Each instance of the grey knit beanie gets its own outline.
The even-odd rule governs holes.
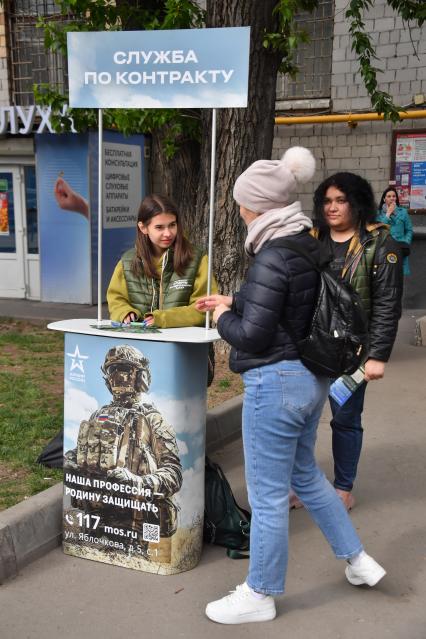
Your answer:
[[[256,213],[263,213],[269,210],[283,207],[292,201],[291,194],[296,190],[298,185],[309,181],[315,173],[315,159],[310,150],[303,147],[291,147],[285,153],[280,160],[260,160],[255,162],[238,177],[234,185],[233,196],[237,203]]]

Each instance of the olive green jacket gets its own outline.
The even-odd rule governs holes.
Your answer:
[[[131,265],[135,256],[135,249],[131,249],[124,254],[115,269],[107,291],[107,299],[111,320],[122,321],[131,311],[139,318],[152,314],[154,318],[154,325],[161,328],[192,326],[203,326],[205,322],[205,314],[196,310],[195,303],[199,298],[207,294],[208,259],[201,250],[196,248],[192,260],[181,276],[173,271],[173,249],[167,250],[159,260],[157,266],[159,277],[155,279],[147,277],[144,273],[140,276],[135,276],[131,269]],[[212,285],[212,293],[217,293],[217,287],[213,278]]]

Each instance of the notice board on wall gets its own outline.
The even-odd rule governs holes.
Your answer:
[[[398,193],[401,206],[408,208],[411,213],[426,213],[426,129],[421,130],[416,130],[394,131],[392,145],[392,160],[390,184],[395,186]]]

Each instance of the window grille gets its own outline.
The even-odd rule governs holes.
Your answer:
[[[36,26],[39,16],[47,17],[51,20],[65,21],[67,17],[61,15],[60,10],[53,0],[11,0],[7,6],[7,18],[10,41],[9,54],[9,60],[11,75],[11,96],[13,104],[26,106],[34,103],[33,84],[47,83],[63,93],[67,87],[67,79],[66,60],[60,52],[53,52],[45,50],[43,29]]]
[[[333,37],[334,13],[334,0],[320,0],[319,5],[312,14],[303,12],[296,18],[297,24],[309,34],[311,40],[307,43],[299,45],[295,58],[296,63],[299,68],[299,72],[294,80],[284,74],[278,75],[276,100],[319,98],[330,97],[331,89],[331,72]]]

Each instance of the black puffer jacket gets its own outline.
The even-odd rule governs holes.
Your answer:
[[[285,360],[293,360],[299,357],[293,340],[285,326],[290,326],[290,332],[297,339],[303,338],[308,330],[315,302],[318,279],[318,273],[301,255],[287,248],[280,247],[281,238],[266,243],[256,255],[247,275],[246,281],[238,293],[234,295],[231,310],[223,313],[219,319],[217,328],[222,338],[233,347],[230,356],[230,367],[232,371],[241,373],[253,368]],[[290,237],[292,241],[298,242],[318,260],[320,243],[311,236],[307,231]]]

